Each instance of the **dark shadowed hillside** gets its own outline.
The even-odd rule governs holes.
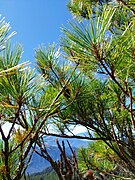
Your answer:
[[[47,168],[41,172],[37,173],[33,173],[35,174],[29,176],[28,179],[31,180],[58,180],[57,174],[53,171],[52,167],[49,167]]]

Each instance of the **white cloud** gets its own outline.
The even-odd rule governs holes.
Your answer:
[[[2,124],[2,129],[4,133],[4,134],[7,138],[9,132],[12,125],[12,124],[7,122],[7,124],[6,122],[3,126]],[[2,138],[0,133],[0,140]]]
[[[76,126],[73,130],[72,132],[76,135],[76,134],[83,133],[84,133],[88,130],[83,126]]]

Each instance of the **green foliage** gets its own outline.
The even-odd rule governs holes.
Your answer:
[[[35,147],[35,142],[37,141],[37,137],[42,129],[46,129],[47,123],[48,118],[55,114],[59,106],[59,97],[62,93],[57,97],[57,95],[59,92],[59,88],[56,88],[47,82],[41,75],[34,72],[34,70],[31,70],[27,63],[18,64],[20,63],[22,52],[22,48],[20,45],[16,45],[12,50],[10,43],[6,41],[13,35],[13,33],[9,36],[7,36],[9,29],[10,31],[9,25],[2,20],[0,25],[1,37],[1,47],[3,50],[0,54],[0,136],[1,140],[0,151],[1,156],[0,159],[0,171],[1,169],[0,179],[20,179],[23,174],[24,174],[29,162],[31,159],[33,151],[30,150]],[[48,53],[48,55],[47,64],[54,54],[50,54],[53,50],[53,46]],[[8,125],[9,130],[5,132],[4,128]],[[42,51],[38,52],[38,56],[41,57]],[[48,69],[48,63],[45,68]]]
[[[105,138],[104,142],[123,160],[118,162],[123,166],[123,162],[126,162],[125,167],[134,173],[132,166],[134,166],[134,160],[135,156],[133,155],[134,137],[134,129],[135,125],[134,120],[134,70],[134,50],[135,36],[134,32],[135,24],[134,16],[135,18],[134,3],[130,3],[130,1],[125,2],[120,0],[106,5],[103,3],[99,4],[96,0],[92,5],[92,1],[70,1],[70,10],[78,16],[82,16],[86,19],[77,20],[73,22],[69,22],[69,26],[63,29],[65,37],[62,37],[62,45],[63,49],[66,53],[69,60],[77,64],[80,71],[84,74],[87,79],[89,85],[86,85],[85,94],[77,93],[80,95],[71,106],[72,112],[70,113],[70,122],[77,124],[81,124],[89,130],[95,131],[101,138]],[[85,10],[85,16],[81,14]],[[99,80],[92,80],[98,77]]]
[[[79,167],[82,171],[86,171],[89,166],[89,169],[97,170],[103,172],[112,172],[115,167],[116,156],[114,152],[114,151],[107,146],[103,141],[96,141],[98,142],[93,142],[89,144],[88,148],[80,148],[78,152],[79,163]]]
[[[0,21],[0,51],[2,51],[5,47],[6,42],[16,33],[14,32],[12,32],[9,36],[8,34],[10,30],[10,24],[5,22],[4,18],[3,17]]]
[[[55,44],[50,45],[46,48],[42,46],[35,50],[35,55],[38,73],[30,69],[27,63],[19,64],[22,52],[22,48],[19,44],[12,49],[8,41],[14,33],[8,34],[10,29],[9,24],[5,23],[3,19],[0,22],[0,119],[0,131],[1,135],[0,148],[0,169],[2,173],[0,179],[20,179],[25,172],[31,157],[37,141],[45,135],[52,134],[52,132],[49,127],[53,129],[53,135],[68,136],[76,137],[72,132],[73,128],[81,125],[87,129],[88,135],[86,138],[91,140],[96,139],[101,141],[92,143],[87,149],[83,149],[79,151],[80,165],[84,171],[89,168],[98,168],[99,171],[108,172],[114,168],[116,160],[120,171],[125,172],[132,177],[135,173],[135,136],[134,132],[135,126],[134,116],[135,98],[134,86],[135,82],[135,62],[135,5],[133,0],[126,1],[122,0],[117,1],[75,0],[71,0],[68,5],[71,12],[77,16],[76,20],[69,22],[69,26],[62,29],[64,35],[61,39],[61,46],[64,52],[59,49],[56,49]],[[8,122],[11,126],[6,135],[3,129]],[[62,52],[68,61],[63,62]],[[93,135],[96,131],[97,136]]]
[[[103,10],[102,9],[103,4],[109,4],[107,3],[111,2],[111,0],[70,0],[67,5],[67,6],[72,14],[76,17],[80,19],[80,17],[82,18],[89,19],[89,14],[95,14],[95,6],[98,6],[99,11]]]

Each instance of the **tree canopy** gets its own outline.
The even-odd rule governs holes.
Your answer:
[[[135,108],[135,93],[134,89],[135,85],[135,10],[135,5],[134,0],[99,1],[95,0],[71,0],[67,5],[74,17],[62,30],[63,34],[61,38],[61,43],[59,48],[54,44],[47,47],[41,46],[35,50],[36,65],[37,71],[31,69],[28,63],[19,64],[22,52],[22,48],[19,44],[13,48],[8,41],[14,33],[8,35],[10,28],[2,19],[0,22],[0,46],[1,50],[0,55],[0,133],[1,137],[0,144],[0,163],[1,179],[20,179],[25,172],[36,145],[40,144],[43,137],[49,135],[61,137],[80,138],[99,141],[89,147],[88,151],[94,158],[87,161],[91,169],[99,168],[99,171],[110,171],[117,165],[118,171],[122,176],[131,177],[135,177]],[[72,130],[78,126],[86,127],[87,133],[85,136],[75,135]],[[10,129],[6,134],[3,127],[10,123]],[[86,165],[85,152],[88,150],[82,150],[81,154]],[[101,157],[104,161],[99,161],[95,163]],[[80,156],[80,163],[84,164]],[[108,159],[108,153],[111,154]],[[103,162],[106,164],[104,167]]]

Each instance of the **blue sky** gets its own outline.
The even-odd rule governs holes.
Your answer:
[[[72,18],[65,4],[69,1],[67,0],[0,0],[0,14],[5,17],[6,22],[10,22],[11,27],[12,27],[11,31],[16,31],[17,33],[12,39],[11,44],[18,42],[22,44],[24,48],[24,51],[23,58],[28,60],[32,62],[34,61],[34,48],[37,48],[39,44],[43,44],[42,43],[46,46],[50,43],[54,42],[59,43],[59,38],[61,34],[60,29],[61,25],[66,25],[68,20]]]

